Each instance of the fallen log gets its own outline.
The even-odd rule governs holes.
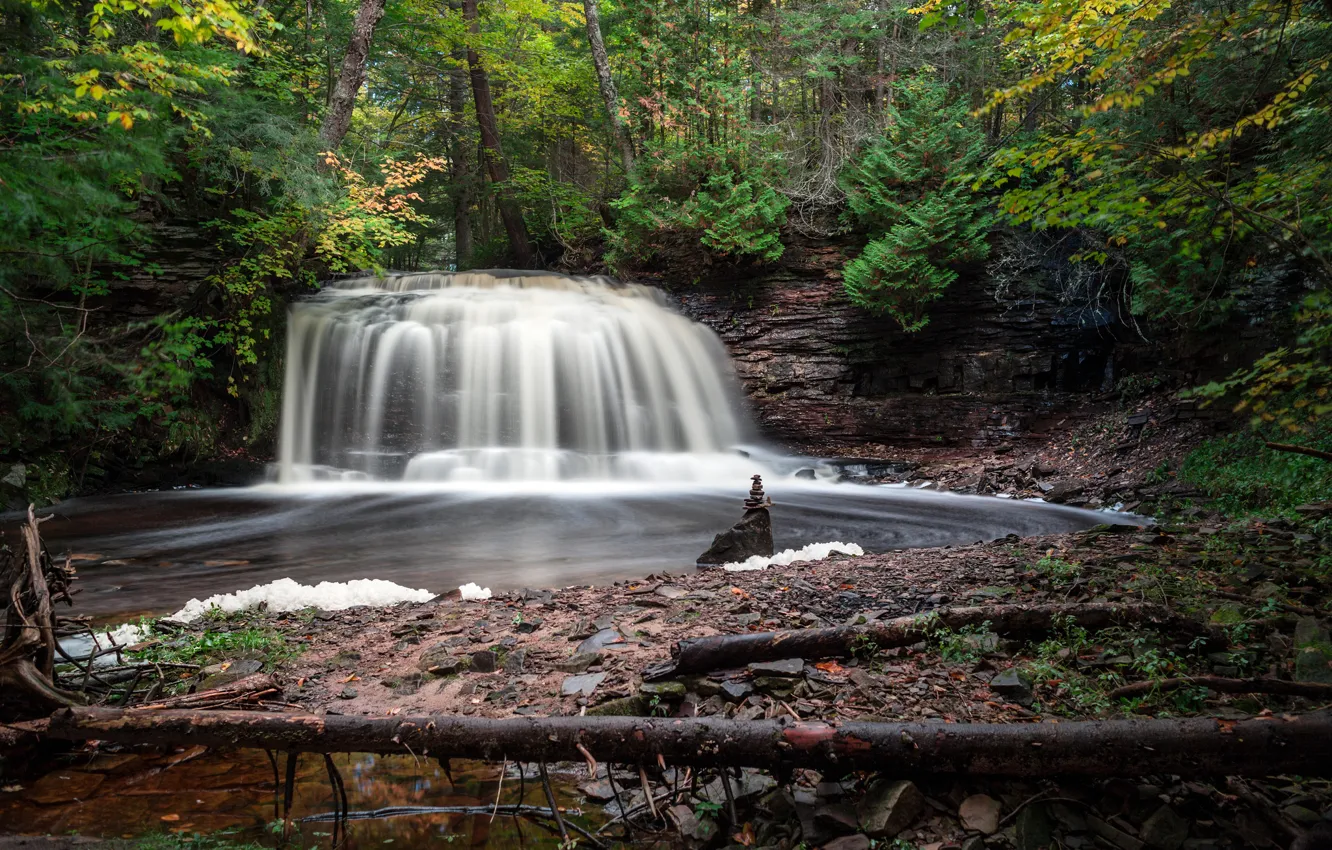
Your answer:
[[[1206,626],[1177,615],[1160,605],[1145,603],[1086,603],[1066,605],[1006,605],[942,608],[925,615],[837,627],[719,635],[678,641],[672,648],[673,660],[649,666],[642,675],[646,681],[660,680],[673,675],[695,674],[744,666],[748,663],[796,658],[847,657],[864,650],[871,651],[912,645],[938,632],[985,626],[999,635],[1025,638],[1052,632],[1063,622],[1092,631],[1117,626],[1146,626],[1189,637],[1213,637]]]
[[[569,717],[496,719],[452,716],[374,717],[220,711],[152,711],[78,707],[57,711],[51,718],[47,735],[61,740],[97,740],[125,745],[189,745],[254,748],[294,752],[366,752],[501,761],[585,761],[579,745],[604,763],[647,764],[661,757],[671,765],[862,769],[889,772],[896,776],[959,774],[1023,777],[1066,775],[1137,777],[1151,774],[1268,776],[1286,773],[1332,776],[1332,713],[1322,712],[1296,717],[1274,717],[1232,722],[1210,718],[1121,720],[1026,724],[983,724],[748,721],[708,718]]]
[[[1129,684],[1109,692],[1110,699],[1139,697],[1155,693],[1167,692],[1190,686],[1203,686],[1217,692],[1234,694],[1253,693],[1302,697],[1332,701],[1332,684],[1324,683],[1289,681],[1270,678],[1252,678],[1242,679],[1204,675],[1192,677],[1183,677]]]

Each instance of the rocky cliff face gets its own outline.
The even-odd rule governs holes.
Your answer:
[[[1125,331],[1108,311],[1063,309],[1051,295],[1034,294],[1019,300],[997,298],[997,285],[976,272],[963,276],[931,310],[931,323],[913,335],[852,305],[844,295],[839,272],[844,260],[840,246],[793,239],[779,268],[745,279],[704,281],[694,285],[665,286],[685,313],[717,330],[732,353],[739,378],[765,433],[794,447],[833,449],[871,444],[986,445],[1036,437],[1091,393],[1110,389],[1116,377],[1116,354]]]

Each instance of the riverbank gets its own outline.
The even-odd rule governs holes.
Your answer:
[[[1327,629],[1332,573],[1331,504],[1310,504],[1263,520],[1227,518],[1205,494],[1159,468],[1177,466],[1198,435],[1188,427],[1146,433],[1131,445],[1111,434],[1099,442],[1076,430],[1032,455],[1011,452],[923,457],[902,474],[913,479],[1027,498],[1041,491],[1068,503],[1133,505],[1159,518],[1154,526],[1106,525],[1075,533],[799,562],[754,571],[698,570],[652,574],[610,585],[523,589],[465,601],[457,592],[425,602],[378,608],[212,614],[184,627],[164,624],[129,654],[142,660],[187,662],[175,689],[209,688],[264,671],[281,687],[267,702],[320,714],[376,717],[439,714],[483,718],[606,715],[954,723],[1047,723],[1132,716],[1216,718],[1218,724],[1326,710],[1332,698],[1251,693],[1225,682],[1269,681],[1332,685]],[[1043,847],[1191,850],[1281,846],[1318,837],[1332,808],[1332,786],[1320,779],[1201,781],[1150,775],[1136,781],[1073,779],[1034,781],[915,777],[908,791],[887,768],[878,779],[858,773],[801,771],[783,778],[743,769],[732,776],[729,796],[716,774],[691,774],[696,794],[681,786],[685,774],[667,765],[648,770],[578,778],[571,764],[560,787],[602,822],[628,811],[643,833],[668,846],[869,847],[869,833],[922,848]],[[781,630],[877,624],[978,606],[985,614],[959,629],[935,621],[905,645],[759,661],[673,676],[645,676],[683,640]],[[1054,609],[1072,617],[1089,605],[1161,606],[1191,631],[1132,621],[1102,629],[1055,617],[1054,628],[1025,633],[1005,627],[1004,612]],[[0,793],[0,807],[41,809],[24,781]],[[661,818],[650,816],[645,790],[665,801]]]
[[[621,714],[892,721],[1034,723],[1131,715],[1243,717],[1306,712],[1324,707],[1317,700],[1257,694],[1224,694],[1197,685],[1116,699],[1116,687],[1195,675],[1327,680],[1299,662],[1295,637],[1313,620],[1288,609],[1325,609],[1324,587],[1315,581],[1332,553],[1326,542],[1285,523],[1218,525],[1192,523],[1144,528],[1106,526],[1075,534],[804,562],[758,571],[654,575],[608,587],[528,589],[471,602],[449,597],[391,608],[270,614],[252,611],[202,620],[145,652],[207,640],[226,646],[228,634],[279,636],[266,650],[210,656],[209,686],[267,664],[282,683],[282,700],[316,713],[376,716],[434,714],[487,717]],[[1035,850],[1044,835],[1067,846],[1198,848],[1283,845],[1332,808],[1332,786],[1316,779],[1209,783],[1148,776],[1138,783],[1090,781],[921,780],[921,805],[903,804],[899,837],[918,847],[961,846],[998,820],[987,844]],[[1070,626],[1033,639],[1010,639],[985,628],[939,629],[913,645],[837,658],[806,658],[645,682],[644,668],[669,659],[674,641],[711,635],[872,622],[960,606],[1074,606],[1090,602],[1155,603],[1223,631],[1230,645],[1223,651],[1203,652],[1187,637],[1134,627],[1092,631]],[[790,786],[777,790],[771,777],[747,770],[737,780],[741,823],[734,827],[774,846],[855,847],[875,786],[850,778],[800,771]],[[584,806],[632,807],[646,797],[625,775],[618,805],[605,779],[581,782]],[[703,806],[706,817],[674,825],[681,846],[702,846],[727,817]],[[1278,568],[1307,576],[1308,584],[1283,586],[1271,581]],[[676,774],[652,771],[648,786],[664,794]]]

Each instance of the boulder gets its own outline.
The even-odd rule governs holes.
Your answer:
[[[738,523],[728,530],[716,535],[710,548],[696,559],[699,565],[715,566],[730,563],[742,562],[753,556],[772,557],[774,549],[770,514],[767,508],[748,509]]]

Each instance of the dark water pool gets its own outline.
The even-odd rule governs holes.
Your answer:
[[[304,489],[280,487],[147,493],[72,501],[55,506],[41,530],[52,551],[81,556],[78,610],[104,620],[132,614],[173,612],[189,599],[238,590],[287,576],[303,583],[373,577],[439,593],[473,581],[493,589],[597,583],[640,576],[655,570],[688,570],[717,533],[739,518],[741,495],[720,489],[554,484],[541,489],[504,487],[424,488],[325,485]],[[830,541],[857,543],[870,552],[911,547],[969,544],[1013,534],[1030,535],[1072,531],[1108,521],[1131,522],[1132,518],[1047,504],[892,487],[779,481],[768,484],[777,549]]]

